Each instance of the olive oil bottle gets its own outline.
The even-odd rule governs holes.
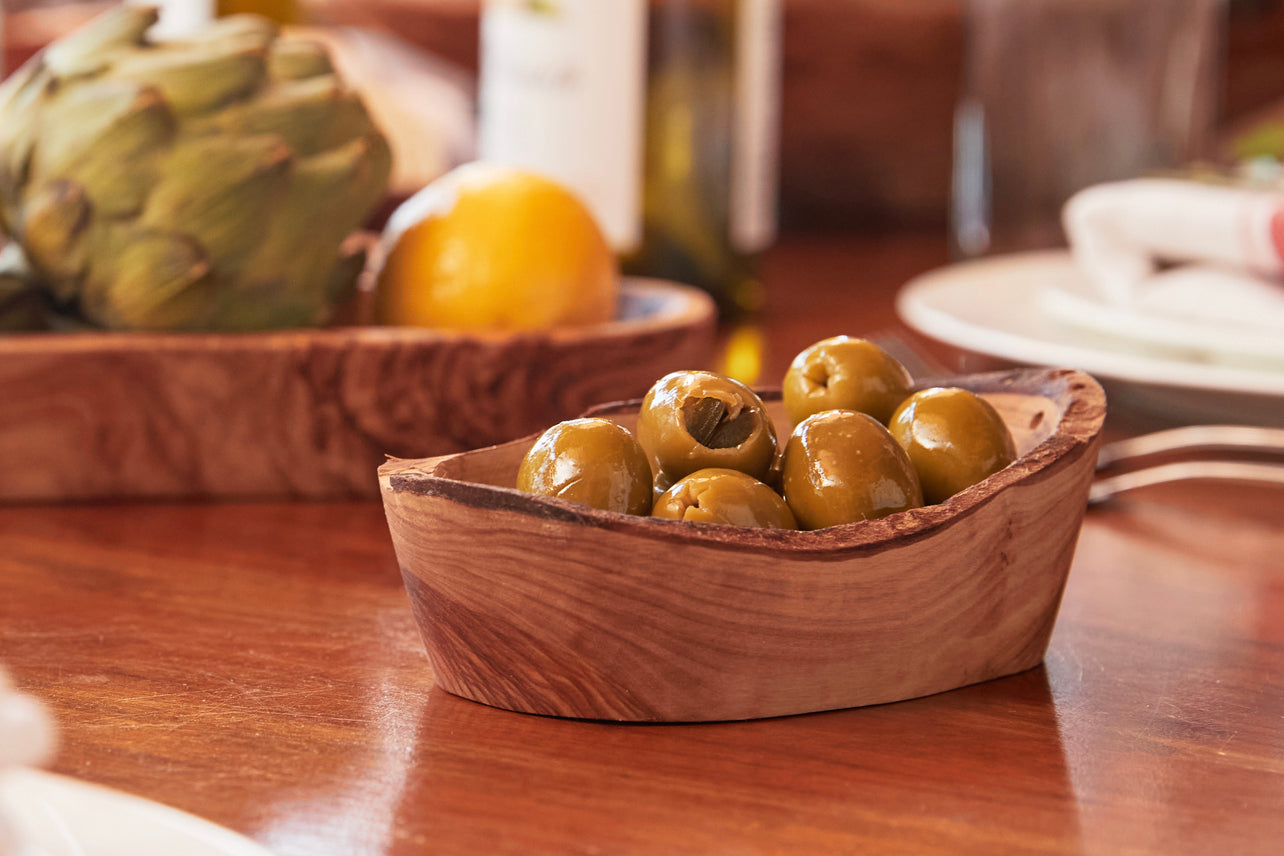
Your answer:
[[[756,258],[775,236],[781,0],[487,0],[482,15],[479,114],[479,157],[539,170],[568,184],[585,198],[617,251],[625,273],[664,278],[699,286],[713,295],[724,317],[742,317],[756,310],[762,301]]]

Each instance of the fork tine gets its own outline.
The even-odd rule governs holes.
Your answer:
[[[1125,492],[1145,487],[1178,481],[1207,480],[1249,482],[1284,487],[1284,465],[1255,462],[1233,461],[1184,461],[1156,466],[1098,479],[1091,485],[1088,500],[1089,506],[1102,504]]]
[[[941,378],[958,374],[942,364],[930,354],[915,346],[896,331],[889,329],[880,329],[862,337],[878,346],[901,363],[916,381],[926,378]]]
[[[1097,468],[1101,469],[1130,459],[1170,452],[1191,452],[1196,453],[1230,451],[1254,452],[1284,456],[1284,429],[1237,425],[1195,425],[1162,430],[1106,444],[1099,450]]]

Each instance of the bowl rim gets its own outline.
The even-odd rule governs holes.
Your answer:
[[[492,454],[501,447],[533,443],[538,433],[495,446],[424,459],[390,459],[377,469],[384,497],[401,492],[437,497],[480,509],[509,512],[596,529],[629,533],[645,539],[739,551],[768,552],[784,558],[810,556],[841,557],[874,553],[923,539],[995,501],[1007,487],[1043,478],[1053,465],[1073,455],[1094,454],[1106,413],[1105,393],[1099,383],[1085,372],[1063,368],[1020,368],[987,373],[934,378],[916,385],[915,389],[946,385],[959,385],[977,392],[1031,394],[1057,399],[1062,413],[1055,430],[1009,466],[943,502],[898,512],[879,519],[849,523],[811,531],[748,528],[662,519],[596,509],[556,498],[532,495],[516,488],[467,481],[435,474],[444,464],[462,457]],[[636,411],[641,398],[599,404],[584,413],[589,416],[608,416]],[[765,402],[780,401],[779,388],[755,389]]]
[[[620,278],[620,305],[627,298],[653,299],[657,311],[630,318],[616,318],[602,323],[517,332],[462,331],[445,329],[359,323],[321,327],[300,327],[253,331],[117,331],[86,328],[21,332],[0,336],[0,357],[37,350],[42,353],[90,351],[117,352],[145,349],[163,351],[198,351],[251,347],[274,348],[295,345],[447,345],[489,347],[514,345],[524,347],[532,345],[571,346],[583,343],[608,342],[659,332],[716,323],[716,305],[708,293],[692,285],[650,277],[625,276]]]

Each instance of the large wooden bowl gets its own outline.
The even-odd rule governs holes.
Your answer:
[[[773,531],[692,524],[603,512],[514,490],[517,466],[533,438],[447,457],[389,461],[379,470],[386,515],[411,604],[438,684],[452,693],[505,709],[569,717],[637,721],[698,721],[760,718],[881,703],[930,694],[1019,672],[1041,662],[1052,630],[1083,517],[1105,410],[1102,387],[1082,372],[1046,369],[973,376],[955,380],[990,399],[1012,430],[1020,457],[1014,464],[942,504],[813,532]],[[636,401],[596,410],[632,428]],[[777,396],[764,394],[782,433],[786,427]]]
[[[246,334],[40,333],[0,336],[0,502],[112,499],[377,498],[376,469],[388,453],[407,458],[446,454],[514,439],[618,397],[622,388],[638,396],[667,371],[705,365],[713,357],[716,317],[711,299],[693,288],[652,280],[630,279],[623,282],[620,318],[612,323],[533,334],[484,337],[420,329],[365,326]]]

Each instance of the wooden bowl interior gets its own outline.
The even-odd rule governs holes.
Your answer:
[[[992,391],[979,393],[997,410],[1012,434],[1018,457],[1023,457],[1056,432],[1066,404],[1044,394]],[[440,458],[423,467],[423,471],[439,478],[506,488],[514,487],[520,462],[536,436],[532,436],[484,450]],[[638,400],[605,405],[592,409],[591,413],[608,417],[632,431],[636,428]],[[784,410],[778,390],[765,390],[760,393],[771,416],[781,443],[787,438],[793,426]]]

